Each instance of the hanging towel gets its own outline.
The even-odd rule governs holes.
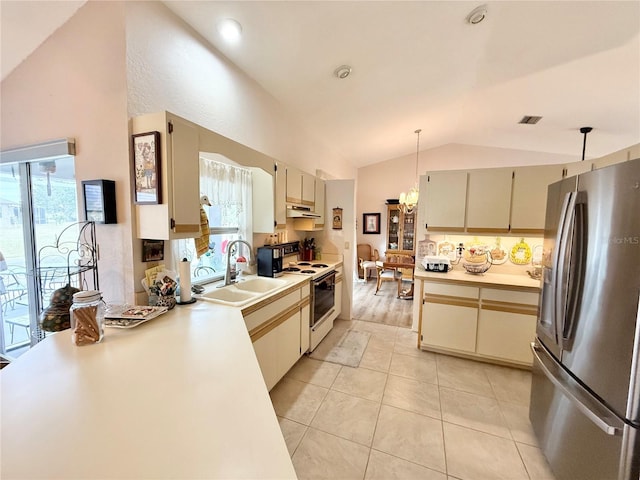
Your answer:
[[[203,195],[200,200],[200,238],[195,238],[196,254],[198,258],[199,258],[209,250],[209,238],[210,234],[208,218],[206,213],[202,205],[211,205],[209,200],[207,196]]]

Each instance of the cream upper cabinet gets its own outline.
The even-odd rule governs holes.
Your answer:
[[[315,208],[314,212],[321,217],[315,219],[315,226],[318,228],[323,228],[325,223],[325,212],[326,208],[325,204],[326,186],[326,182],[319,178],[315,178]]]
[[[563,171],[563,165],[543,165],[545,166],[519,167],[514,169],[513,190],[511,205],[511,217],[510,224],[511,232],[525,235],[544,233],[547,191],[548,185],[562,179]]]
[[[286,209],[287,181],[287,167],[284,163],[278,162],[275,166],[275,223],[276,228],[282,229],[286,228]]]
[[[508,168],[490,169],[473,170],[469,172],[467,203],[467,232],[477,232],[508,233],[509,225],[512,179],[512,169]]]
[[[581,174],[592,170],[593,166],[593,161],[589,160],[584,161],[576,162],[565,165],[565,170],[564,174],[565,178],[566,178]]]
[[[465,214],[467,190],[467,171],[437,171],[427,173],[427,184],[426,195],[423,201],[426,227],[430,231],[463,231],[465,226]]]
[[[640,158],[640,144],[637,144],[599,158],[593,160],[593,169],[603,168],[607,166],[627,161],[638,158]]]
[[[316,184],[316,178],[312,175],[303,172],[301,175],[302,179],[302,193],[301,191],[302,204],[306,206],[310,206],[313,208],[315,204]]]
[[[167,112],[161,112],[132,118],[132,130],[133,134],[154,131],[160,132],[160,178],[159,191],[162,203],[147,205],[136,205],[137,231],[137,238],[168,240],[182,238],[191,238],[199,235],[200,222],[199,209],[199,131],[197,125]]]
[[[302,204],[302,172],[294,167],[290,166],[286,166],[286,202],[296,204]]]

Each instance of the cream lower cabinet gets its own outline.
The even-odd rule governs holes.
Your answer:
[[[481,306],[478,317],[477,340],[477,353],[484,355],[531,365],[533,360],[530,345],[535,336],[537,314],[538,293],[491,289],[483,289],[481,291]]]
[[[422,315],[422,345],[438,347],[465,352],[475,352],[478,303],[478,288],[435,284],[436,283],[426,283],[425,285]]]
[[[339,318],[342,312],[342,290],[344,285],[343,278],[343,268],[344,267],[340,266],[336,268],[335,296],[334,301],[334,306],[336,313],[336,318]]]
[[[424,282],[423,289],[424,294],[419,327],[422,349],[510,364],[522,366],[531,366],[532,360],[529,344],[534,340],[538,305],[538,293],[526,291],[477,287],[430,282]]]
[[[297,288],[284,291],[253,306],[243,309],[243,315],[253,343],[255,353],[268,390],[272,389],[278,382],[308,349],[309,298],[310,288],[308,283]],[[305,324],[307,328],[307,343],[305,346],[303,329]]]

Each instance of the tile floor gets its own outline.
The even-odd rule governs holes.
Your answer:
[[[299,479],[368,479],[475,480],[492,479],[525,480],[554,479],[552,474],[536,443],[528,418],[530,372],[497,366],[421,351],[416,348],[416,334],[407,328],[357,321],[336,321],[336,329],[352,329],[371,333],[370,339],[358,369],[303,357],[271,392],[271,398]]]

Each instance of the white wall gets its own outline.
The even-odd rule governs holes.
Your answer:
[[[356,170],[333,151],[329,145],[322,145],[304,130],[301,121],[290,116],[277,101],[204,40],[185,23],[160,2],[126,2],[127,17],[128,109],[130,116],[167,110],[247,146],[312,174],[320,167],[339,178],[355,178]]]
[[[133,273],[130,180],[126,101],[124,6],[118,2],[89,2],[62,27],[53,34],[0,84],[1,105],[1,149],[31,144],[64,137],[76,138],[75,174],[78,187],[78,205],[82,212],[80,180],[97,179],[115,179],[118,224],[114,225],[96,225],[96,234],[100,249],[99,272],[100,287],[107,301],[131,301],[133,292]]]
[[[407,192],[416,182],[416,157],[415,153],[358,169],[357,186],[357,217],[358,226],[357,243],[369,243],[383,255],[386,248],[386,234],[387,214],[386,199],[390,198],[397,199],[402,191]],[[562,164],[578,161],[581,155],[581,145],[577,145],[576,156],[560,155],[518,150],[455,144],[450,144],[419,152],[418,175],[422,175],[428,171],[501,167],[514,166],[553,164]],[[361,225],[363,213],[381,213],[381,235],[363,234]]]
[[[355,180],[326,180],[326,192],[327,200],[325,216],[326,219],[324,233],[323,253],[334,254],[341,254],[343,258],[343,284],[342,312],[340,318],[351,319],[351,307],[353,296],[353,280],[355,273],[356,252],[355,235]],[[332,225],[332,208],[342,207],[343,223],[341,230],[333,230]]]

